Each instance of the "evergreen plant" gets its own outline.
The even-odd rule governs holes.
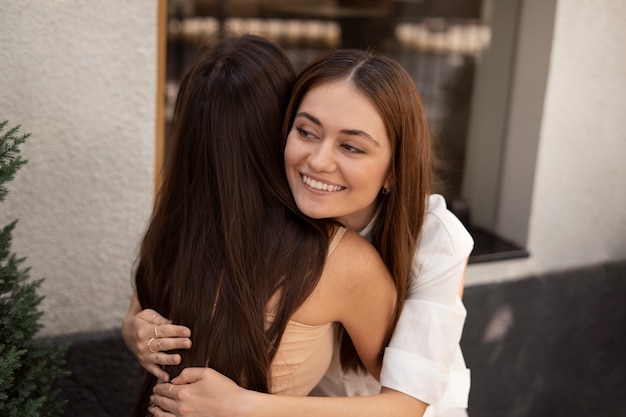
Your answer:
[[[43,313],[36,309],[44,297],[38,295],[37,291],[44,279],[29,280],[30,267],[23,267],[25,258],[18,258],[11,250],[12,233],[18,220],[15,220],[0,230],[0,417],[11,417],[60,416],[65,402],[59,398],[59,390],[54,388],[53,384],[56,379],[69,373],[63,369],[67,344],[54,344],[47,340],[38,340],[34,337],[42,325],[38,322]],[[31,134],[18,134],[20,126],[4,131],[8,122],[3,120],[0,124],[0,203],[4,200],[9,190],[4,185],[13,179],[16,171],[27,162],[20,155],[19,147]]]

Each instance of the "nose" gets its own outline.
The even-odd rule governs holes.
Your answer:
[[[334,170],[336,166],[334,155],[334,150],[331,141],[321,141],[317,145],[313,151],[309,156],[308,161],[311,168],[319,172],[329,172]]]

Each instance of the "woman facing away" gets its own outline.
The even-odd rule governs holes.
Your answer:
[[[285,120],[285,168],[297,205],[304,214],[316,218],[333,218],[371,240],[394,275],[407,278],[406,300],[384,357],[380,384],[371,376],[354,372],[342,356],[345,349],[338,349],[324,378],[312,394],[335,396],[360,396],[349,398],[332,398],[271,396],[244,390],[211,369],[186,369],[172,383],[156,387],[157,416],[211,416],[380,415],[421,415],[428,403],[427,415],[465,416],[470,379],[459,346],[466,313],[458,294],[473,241],[461,223],[447,210],[442,196],[430,195],[430,142],[426,120],[416,88],[408,75],[395,61],[363,51],[333,51],[319,57],[302,71],[295,86]],[[179,362],[179,355],[163,353],[171,349],[184,348],[189,341],[189,330],[157,314],[155,321],[163,324],[163,348],[157,353],[148,352],[138,341],[149,335],[153,325],[149,323],[157,312],[132,305],[123,325],[125,340],[145,368],[159,376],[168,377],[158,366]],[[381,181],[380,168],[387,166],[388,172]]]
[[[174,375],[186,367],[211,367],[243,387],[259,392],[305,395],[317,384],[332,358],[335,323],[340,323],[346,334],[344,341],[359,355],[352,358],[374,375],[379,375],[382,352],[397,312],[395,286],[377,251],[362,237],[330,221],[309,219],[298,211],[284,174],[282,145],[277,139],[295,75],[290,62],[275,44],[255,36],[225,39],[201,56],[183,78],[176,104],[162,186],[157,197],[150,222],[141,245],[135,277],[136,293],[132,300],[141,308],[157,309],[192,331],[194,344],[179,354],[179,364],[166,369]],[[150,395],[158,378],[147,373],[134,416],[151,414]],[[164,327],[153,325],[153,335],[142,342],[151,353],[169,348],[161,338]]]

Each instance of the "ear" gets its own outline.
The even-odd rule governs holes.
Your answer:
[[[380,192],[384,195],[388,195],[391,189],[391,186],[392,182],[390,176],[390,174],[387,179],[384,182],[382,187],[381,188]]]
[[[387,176],[387,177],[383,183],[383,188],[387,189],[391,189],[392,185],[393,187],[393,182],[392,175],[390,172]]]

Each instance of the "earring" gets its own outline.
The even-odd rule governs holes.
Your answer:
[[[389,188],[384,187],[381,189],[381,193],[384,195],[385,195],[389,194],[390,190]]]

